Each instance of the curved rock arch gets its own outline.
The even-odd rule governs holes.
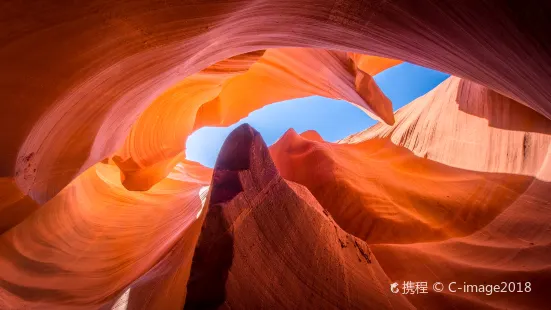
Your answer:
[[[128,4],[96,1],[87,5],[63,4],[53,1],[44,1],[38,9],[15,3],[5,3],[6,25],[0,57],[3,69],[4,101],[10,112],[3,115],[2,153],[0,170],[3,177],[14,177],[23,193],[29,193],[34,200],[45,202],[77,175],[98,161],[114,153],[121,145],[131,125],[142,111],[164,90],[183,78],[213,63],[235,55],[269,47],[302,46],[334,49],[379,55],[408,61],[478,82],[507,95],[549,117],[551,94],[546,83],[551,76],[547,29],[549,22],[544,13],[546,4],[512,2],[504,7],[500,1],[472,2],[459,6],[450,1],[359,1],[246,1],[227,4],[223,2],[196,3],[139,1]],[[48,18],[37,18],[48,11]],[[16,17],[19,22],[10,22],[10,17]]]
[[[93,1],[86,4],[48,0],[35,5],[9,1],[1,5],[0,83],[4,112],[0,117],[0,162],[1,192],[2,230],[9,230],[0,236],[1,306],[16,308],[26,306],[65,308],[110,307],[125,290],[131,289],[131,300],[145,302],[149,307],[182,306],[192,255],[204,215],[201,190],[209,182],[211,170],[183,161],[146,186],[155,185],[145,192],[129,191],[120,180],[118,164],[124,171],[124,152],[117,154],[139,116],[171,87],[203,69],[234,56],[272,48],[292,47],[325,49],[389,57],[419,64],[464,78],[473,84],[465,98],[477,98],[483,107],[524,104],[533,110],[524,109],[517,117],[529,123],[539,114],[535,127],[507,134],[478,122],[475,126],[483,131],[479,141],[503,136],[511,141],[498,155],[514,153],[517,161],[505,167],[501,156],[492,164],[493,154],[466,164],[445,156],[446,152],[462,149],[461,143],[437,147],[437,137],[418,146],[416,124],[425,124],[437,133],[450,132],[430,118],[440,107],[426,109],[427,97],[396,114],[400,118],[393,127],[377,127],[350,139],[386,137],[397,144],[407,146],[419,156],[473,169],[497,170],[534,176],[510,202],[507,208],[469,235],[440,242],[405,245],[381,244],[372,247],[381,261],[377,273],[384,269],[383,282],[408,276],[404,270],[389,268],[409,256],[435,270],[441,261],[451,268],[438,274],[486,274],[497,280],[507,276],[530,276],[542,286],[549,278],[549,267],[530,258],[549,250],[547,196],[551,176],[548,127],[551,111],[551,65],[549,4],[520,1],[472,1],[468,2],[399,0],[393,1],[281,1],[193,2],[144,0],[129,2]],[[479,297],[439,296],[433,300],[411,299],[413,305],[437,305],[442,300],[460,305],[483,305]],[[316,203],[306,188],[294,184],[288,187],[308,205]],[[528,302],[535,306],[546,296],[540,291],[532,301],[515,295],[513,305]],[[474,266],[467,263],[476,249],[488,254]],[[448,106],[455,123],[473,119]],[[502,94],[495,97],[474,96],[488,87]],[[498,265],[492,259],[504,253],[516,258]],[[454,253],[434,258],[431,253],[443,253],[453,248]],[[491,300],[490,306],[504,307],[503,300]],[[427,270],[411,268],[406,270],[417,276]],[[438,90],[454,96],[454,87]],[[530,225],[530,230],[515,229],[516,225]],[[146,220],[154,228],[143,227]]]

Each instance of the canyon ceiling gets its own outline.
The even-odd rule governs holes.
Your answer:
[[[540,309],[551,301],[547,291],[551,276],[551,1],[355,0],[136,0],[132,1],[8,0],[0,5],[0,309],[210,309],[214,308],[343,309],[423,308]],[[257,130],[243,124],[228,136],[213,170],[185,159],[185,141],[192,132],[204,126],[228,126],[269,103],[314,95],[346,100],[380,122],[374,126],[334,143],[325,142],[314,130],[299,134],[290,130],[268,149]],[[373,75],[406,61],[453,75],[438,86],[394,113],[391,102],[374,82]],[[531,282],[531,292],[494,294],[437,292],[415,295],[393,294],[389,283],[410,281],[498,284],[502,282]]]

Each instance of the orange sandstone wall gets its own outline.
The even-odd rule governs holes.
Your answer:
[[[297,46],[349,51],[409,61],[478,82],[523,103],[547,117],[551,116],[551,94],[547,85],[551,76],[549,50],[549,23],[547,3],[518,1],[474,1],[458,4],[453,1],[384,0],[316,1],[240,1],[229,3],[222,1],[189,2],[181,1],[93,1],[86,4],[48,0],[35,5],[23,2],[7,2],[2,5],[2,30],[0,54],[2,101],[6,113],[1,114],[0,177],[14,178],[22,193],[41,203],[46,202],[78,175],[97,162],[114,154],[123,144],[133,124],[142,112],[165,91],[185,78],[218,61],[243,53],[274,47]]]
[[[359,302],[385,303],[387,297],[400,306],[434,308],[451,305],[460,308],[540,308],[548,303],[545,289],[549,282],[549,183],[551,176],[549,133],[551,110],[551,49],[549,5],[546,1],[431,1],[427,0],[271,1],[89,1],[85,3],[46,0],[35,2],[8,1],[0,4],[0,256],[0,308],[11,309],[181,309],[185,303],[193,257],[210,209],[209,188],[232,186],[212,176],[212,170],[183,159],[185,137],[204,125],[228,125],[261,106],[277,101],[316,94],[349,101],[384,123],[333,144],[325,142],[315,133],[288,133],[269,151],[279,172],[279,188],[267,183],[249,184],[241,198],[226,202],[240,212],[263,203],[244,205],[243,197],[273,191],[267,200],[284,206],[255,210],[254,228],[235,229],[238,242],[230,247],[235,251],[251,245],[246,236],[260,234],[270,212],[288,212],[336,228],[317,238],[311,236],[315,226],[300,227],[301,219],[290,220],[286,234],[304,233],[302,240],[279,240],[276,233],[263,236],[262,242],[293,246],[294,256],[305,255],[299,244],[308,242],[328,251],[326,267],[346,266],[347,279],[380,283]],[[392,114],[391,104],[374,82],[371,76],[402,61],[412,62],[455,75],[429,93]],[[532,281],[533,294],[481,296],[437,293],[403,298],[385,296],[388,282],[401,280],[475,282],[479,279],[497,283],[504,281]],[[247,293],[262,285],[266,278],[252,277],[246,289],[230,286],[228,301],[238,307]],[[323,286],[312,290],[307,284],[300,292],[332,293],[328,286],[347,281],[303,277]],[[344,250],[325,242],[348,234],[360,247]],[[350,261],[359,250],[370,253],[373,265],[367,266]],[[235,265],[234,283],[248,279],[241,263]],[[261,169],[238,174],[255,179]],[[284,296],[276,288],[265,297]],[[225,215],[228,224],[235,220],[231,212]],[[302,211],[291,210],[292,203],[300,205]],[[297,198],[282,201],[283,193]],[[273,219],[285,223],[280,213]]]
[[[489,296],[479,293],[431,292],[427,294],[407,296],[415,307],[432,309],[449,308],[499,308],[538,309],[548,302],[547,286],[551,280],[548,255],[550,250],[549,205],[551,151],[550,147],[551,121],[518,103],[473,82],[451,77],[424,96],[415,100],[398,111],[395,126],[378,125],[335,143],[327,143],[313,131],[298,135],[291,130],[271,147],[271,154],[282,176],[291,181],[305,185],[344,230],[366,240],[391,281],[420,281],[467,284],[500,284],[504,282],[531,282],[531,293],[495,293]]]
[[[146,190],[166,176],[174,164],[184,158],[184,143],[192,130],[208,125],[230,125],[245,117],[252,111],[274,102],[313,95],[346,100],[356,105],[374,118],[393,124],[394,120],[391,102],[380,90],[370,75],[364,69],[374,74],[400,62],[377,57],[354,55],[350,58],[346,53],[309,49],[270,49],[270,50],[240,55],[207,68],[200,72],[187,78],[177,85],[164,93],[142,114],[134,125],[122,148],[113,159],[123,172],[123,184],[130,190]]]

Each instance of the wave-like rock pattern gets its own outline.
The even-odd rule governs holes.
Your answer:
[[[513,101],[472,82],[452,77],[397,112],[395,126],[378,125],[333,144],[325,142],[312,131],[299,135],[290,131],[270,148],[273,158],[283,177],[306,186],[343,229],[367,240],[386,274],[394,281],[421,281],[466,284],[498,284],[502,287],[502,282],[531,283],[531,293],[495,293],[490,296],[479,293],[457,293],[443,292],[409,296],[408,300],[417,308],[539,309],[549,300],[545,287],[551,280],[551,271],[548,256],[551,250],[549,220],[551,203],[548,193],[551,188],[551,151],[549,147],[551,121]]]
[[[551,117],[551,92],[548,85],[551,75],[550,38],[549,3],[525,1],[474,1],[458,4],[453,1],[412,0],[390,1],[385,0],[291,1],[284,0],[195,2],[142,0],[129,2],[96,0],[86,5],[45,0],[38,5],[17,1],[2,3],[0,54],[2,101],[7,113],[1,113],[0,177],[15,178],[21,193],[42,204],[55,195],[73,179],[97,162],[114,154],[122,146],[138,116],[165,91],[185,78],[215,63],[239,54],[270,48],[295,46],[349,51],[409,61],[468,79],[489,87],[532,108],[547,117]]]
[[[123,290],[130,290],[131,297],[136,294],[144,298],[139,305],[153,309],[162,309],[171,300],[180,305],[185,298],[185,285],[195,245],[201,225],[200,218],[210,178],[210,170],[192,163],[181,163],[172,174],[147,192],[132,192],[125,189],[120,182],[119,171],[115,165],[100,163],[80,176],[54,198],[41,207],[24,221],[0,237],[0,264],[2,271],[1,279],[0,304],[2,309],[37,309],[51,308],[60,309],[97,308],[113,302]],[[174,252],[180,253],[173,259]]]
[[[376,138],[389,138],[393,143],[410,149],[415,155],[437,161],[455,167],[484,172],[511,173],[530,176],[537,175],[549,153],[551,125],[549,119],[521,105],[517,102],[479,84],[452,76],[426,95],[415,100],[396,112],[397,123],[393,126],[376,125],[364,131],[343,139],[342,143],[355,143]]]
[[[205,250],[201,242],[227,225],[235,224],[237,214],[250,209],[247,225],[220,235],[232,242],[220,244],[221,260],[234,250],[227,280],[209,283],[225,292],[222,301],[239,308],[278,303],[284,307],[368,307],[542,308],[548,304],[550,233],[549,197],[551,174],[549,132],[551,113],[551,6],[547,1],[318,0],[160,1],[153,0],[81,2],[44,0],[38,2],[4,1],[0,6],[0,241],[0,309],[179,309],[205,297],[200,289],[203,268],[219,262],[192,258]],[[269,103],[316,94],[349,101],[384,123],[332,145],[313,132],[286,134],[252,170],[224,174],[183,159],[185,138],[194,130],[206,125],[225,126]],[[455,75],[392,116],[390,103],[374,82],[371,76],[404,60]],[[435,293],[417,296],[389,295],[387,283],[401,280],[474,282],[531,281],[533,290],[530,294],[463,294]],[[251,238],[258,238],[255,253],[282,282],[252,274],[247,262]],[[339,236],[371,250],[370,264],[354,260],[357,250],[327,241]],[[299,304],[308,293],[321,294],[328,298]],[[296,289],[286,299],[280,283],[291,283]],[[227,159],[240,158],[250,149],[237,147]],[[315,278],[337,268],[343,278]],[[247,201],[266,187],[266,201]],[[261,179],[268,174],[279,181],[273,187]],[[311,266],[316,272],[302,276],[300,266]],[[234,178],[252,181],[237,187]],[[273,292],[258,292],[264,287],[274,288]],[[309,283],[296,283],[295,275]]]
[[[129,190],[146,190],[166,176],[175,164],[184,157],[184,142],[192,131],[203,126],[228,126],[247,116],[249,112],[274,102],[313,95],[346,100],[356,105],[375,118],[383,120],[389,124],[394,124],[394,118],[391,103],[380,90],[371,76],[400,62],[378,57],[312,49],[268,49],[270,50],[241,55],[216,64],[186,79],[164,93],[142,114],[134,125],[123,147],[114,158],[123,173],[123,183]]]

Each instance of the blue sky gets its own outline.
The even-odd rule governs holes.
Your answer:
[[[228,127],[205,127],[196,131],[188,138],[186,146],[186,157],[190,160],[197,161],[206,166],[213,167],[221,147],[225,139],[234,128],[244,123],[248,123],[260,132],[267,144],[271,145],[291,127],[298,133],[313,129],[317,131],[326,141],[335,141],[374,125],[376,122],[355,106],[344,101],[313,96],[275,103],[253,112],[247,117]],[[408,63],[404,63],[386,70],[374,77],[381,89],[392,102],[394,110],[396,110],[432,89],[450,75]]]

